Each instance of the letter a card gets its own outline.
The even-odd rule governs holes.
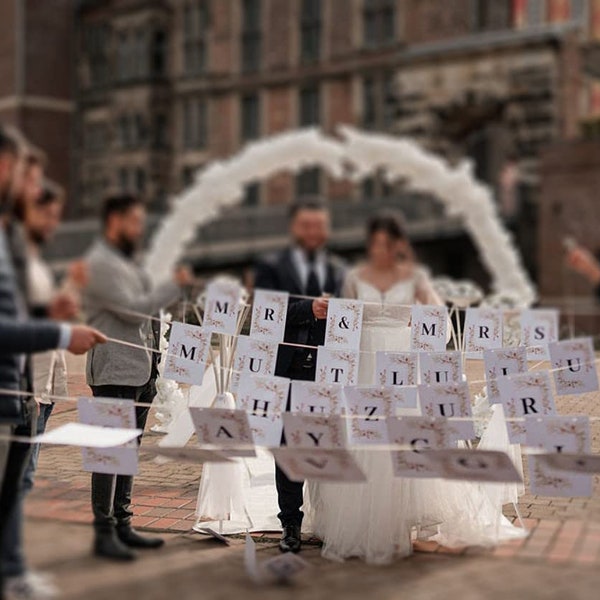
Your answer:
[[[200,445],[211,445],[235,447],[244,447],[253,446],[254,442],[246,411],[242,410],[196,407],[188,407]]]

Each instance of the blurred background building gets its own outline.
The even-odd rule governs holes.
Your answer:
[[[5,0],[0,7],[0,119],[13,121],[51,155],[51,175],[70,188],[69,219],[51,252],[58,261],[83,250],[94,232],[96,211],[105,192],[117,188],[135,190],[145,195],[157,221],[168,208],[170,198],[192,182],[195,173],[210,161],[228,157],[256,139],[299,127],[316,126],[333,135],[340,122],[366,129],[409,136],[452,161],[472,158],[478,176],[496,191],[500,211],[515,234],[529,270],[549,292],[557,293],[557,255],[565,228],[564,213],[580,201],[588,207],[575,212],[585,219],[593,209],[597,228],[599,218],[588,182],[575,200],[567,191],[579,168],[572,159],[564,169],[562,156],[585,158],[600,147],[592,141],[580,151],[578,139],[598,136],[600,109],[600,0],[52,0]],[[335,228],[334,249],[351,256],[361,251],[365,216],[377,206],[397,206],[406,213],[419,252],[439,273],[486,280],[460,222],[447,218],[435,198],[421,197],[376,175],[356,185],[332,179],[319,169],[309,169],[295,176],[285,173],[247,187],[243,206],[230,211],[218,222],[200,231],[188,254],[199,269],[244,268],[259,253],[282,244],[286,206],[295,197],[318,194],[331,200]],[[540,192],[544,175],[556,175],[563,172],[554,199]]]

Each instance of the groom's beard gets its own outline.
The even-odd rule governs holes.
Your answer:
[[[128,238],[121,235],[117,243],[118,248],[128,259],[133,259],[139,248],[139,243]]]

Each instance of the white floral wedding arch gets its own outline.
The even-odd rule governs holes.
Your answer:
[[[410,139],[381,134],[366,133],[349,126],[341,126],[337,129],[341,139],[325,136],[316,128],[291,131],[260,140],[247,146],[240,152],[227,160],[214,162],[197,174],[194,184],[174,199],[173,210],[164,220],[152,240],[145,267],[157,282],[168,278],[173,267],[195,235],[198,227],[217,219],[223,209],[241,203],[245,186],[252,182],[265,179],[283,170],[296,172],[307,167],[321,166],[336,178],[348,177],[356,181],[381,169],[389,182],[401,179],[412,189],[431,194],[440,200],[449,214],[461,217],[492,280],[492,291],[511,297],[516,305],[522,307],[530,305],[535,299],[535,290],[522,264],[520,257],[498,215],[491,190],[474,178],[471,161],[465,161],[454,168],[441,158],[425,151]]]

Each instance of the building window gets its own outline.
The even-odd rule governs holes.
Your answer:
[[[363,81],[363,127],[366,129],[375,129],[377,126],[377,96],[375,79],[372,77],[366,77]]]
[[[183,101],[183,107],[182,129],[183,137],[183,144],[186,149],[201,149],[206,147],[207,135],[207,106],[206,101],[202,98],[191,97]]]
[[[302,62],[313,62],[318,61],[320,54],[321,30],[321,0],[302,0],[301,17],[301,49],[300,53]]]
[[[153,144],[155,148],[159,149],[163,149],[169,147],[168,140],[168,120],[166,115],[161,113],[154,117],[153,140]]]
[[[528,0],[526,3],[526,10],[527,26],[538,26],[544,24],[547,18],[546,9],[546,0]]]
[[[207,0],[197,1],[185,3],[183,15],[184,20],[183,27],[183,35],[184,73],[187,75],[197,75],[202,73],[206,70],[207,56],[207,43],[209,20]]]
[[[129,169],[125,167],[120,168],[118,173],[119,185],[121,191],[126,192],[131,191],[130,180],[129,173],[130,175]]]
[[[296,196],[299,198],[310,196],[316,196],[320,195],[321,187],[321,170],[317,167],[302,170],[296,177]]]
[[[105,123],[89,123],[85,126],[84,133],[84,147],[86,151],[91,154],[102,154],[107,150],[109,139],[108,128]]]
[[[491,31],[511,28],[513,23],[513,7],[512,0],[471,0],[472,6],[472,13],[473,29],[476,31]]]
[[[261,4],[260,0],[242,0],[242,29],[241,52],[241,66],[244,73],[256,72],[260,69],[261,61]]]
[[[260,136],[260,107],[259,96],[257,93],[253,93],[242,96],[241,101],[241,137],[242,141],[248,141],[256,139]]]
[[[364,44],[368,47],[373,48],[385,46],[394,42],[395,38],[395,0],[363,0],[363,28]]]
[[[166,73],[168,48],[167,41],[167,36],[165,32],[160,30],[154,32],[152,41],[151,62],[151,72],[153,77],[163,77]]]
[[[104,24],[95,24],[87,27],[84,33],[84,49],[87,57],[89,72],[89,83],[90,87],[100,87],[107,84],[110,80],[110,66],[108,52],[110,37],[110,29],[108,25]]]
[[[571,0],[570,5],[570,17],[571,21],[574,21],[579,23],[584,24],[588,22],[588,0]]]
[[[395,113],[394,76],[392,72],[388,72],[381,74],[363,78],[363,127],[366,129],[378,129],[387,130],[391,129],[394,123]]]
[[[260,203],[261,192],[261,188],[260,183],[256,182],[257,183],[250,184],[245,187],[243,202],[244,206],[258,206]]]
[[[144,169],[138,166],[135,171],[135,191],[140,194],[144,194],[146,190],[146,173]]]
[[[315,85],[316,86],[305,87],[300,90],[299,115],[299,127],[305,127],[319,125],[320,123],[320,98],[319,87]]]
[[[120,32],[117,41],[117,76],[120,81],[127,81],[131,76],[132,69],[131,68],[131,61],[133,54],[130,45],[130,35],[126,32]]]
[[[130,77],[137,79],[142,79],[148,76],[148,71],[149,56],[148,47],[148,41],[146,33],[144,30],[137,30],[134,35],[133,40],[133,54],[132,58],[133,64],[133,70]]]
[[[117,127],[118,135],[118,139],[120,147],[124,149],[130,148],[133,144],[133,137],[132,124],[129,115],[121,115],[118,120]]]

